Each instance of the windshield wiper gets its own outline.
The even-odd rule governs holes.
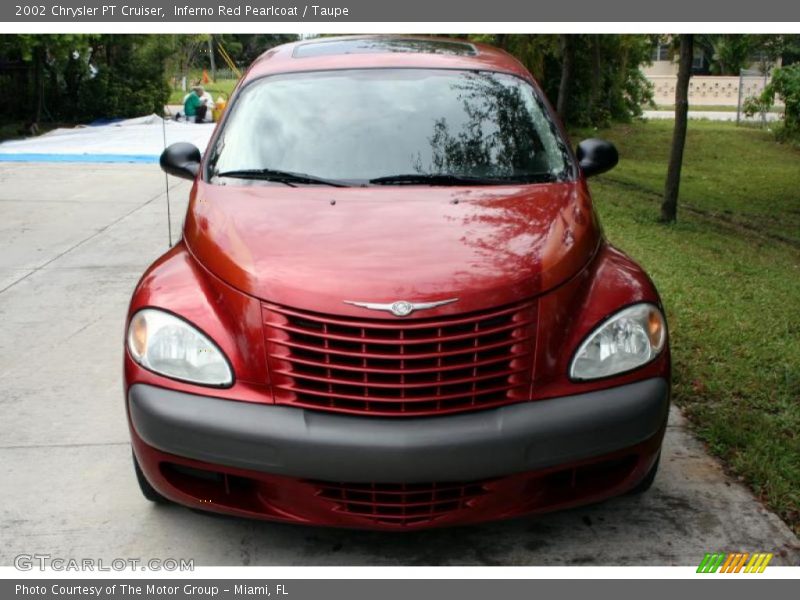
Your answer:
[[[554,176],[548,173],[541,173],[492,178],[446,174],[404,174],[380,177],[369,180],[369,184],[382,185],[410,185],[417,184],[440,185],[500,185],[518,183],[540,183],[554,181]]]
[[[283,183],[290,185],[297,183],[304,184],[315,184],[326,185],[336,187],[348,187],[348,185],[339,181],[331,180],[307,174],[273,169],[246,169],[242,170],[234,170],[214,173],[212,177],[223,177],[269,181],[273,181]]]

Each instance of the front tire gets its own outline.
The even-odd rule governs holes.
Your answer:
[[[132,453],[132,457],[134,465],[135,475],[141,491],[143,495],[147,500],[156,504],[168,504],[170,501],[158,492],[149,482],[146,478],[136,458],[135,454]]]

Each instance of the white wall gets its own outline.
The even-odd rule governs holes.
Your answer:
[[[689,90],[689,104],[697,106],[707,105],[728,106],[737,106],[739,91],[739,76],[691,76]],[[677,75],[647,75],[647,79],[654,85],[654,102],[659,105],[670,105],[674,104]],[[764,87],[764,77],[744,77],[743,99],[760,95]]]

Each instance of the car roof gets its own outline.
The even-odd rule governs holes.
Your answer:
[[[492,46],[454,38],[389,35],[326,37],[302,40],[272,48],[255,60],[245,76],[245,82],[265,76],[282,73],[342,69],[379,68],[416,68],[485,70],[510,73],[531,81],[531,76],[521,63],[509,54]]]

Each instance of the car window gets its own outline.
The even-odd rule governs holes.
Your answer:
[[[266,77],[251,83],[239,94],[210,157],[211,173],[262,170],[280,170],[339,181],[362,182],[401,175],[439,175],[484,178],[501,183],[512,181],[548,181],[571,174],[568,150],[531,84],[511,75],[490,72],[414,69],[363,69],[290,74]]]

